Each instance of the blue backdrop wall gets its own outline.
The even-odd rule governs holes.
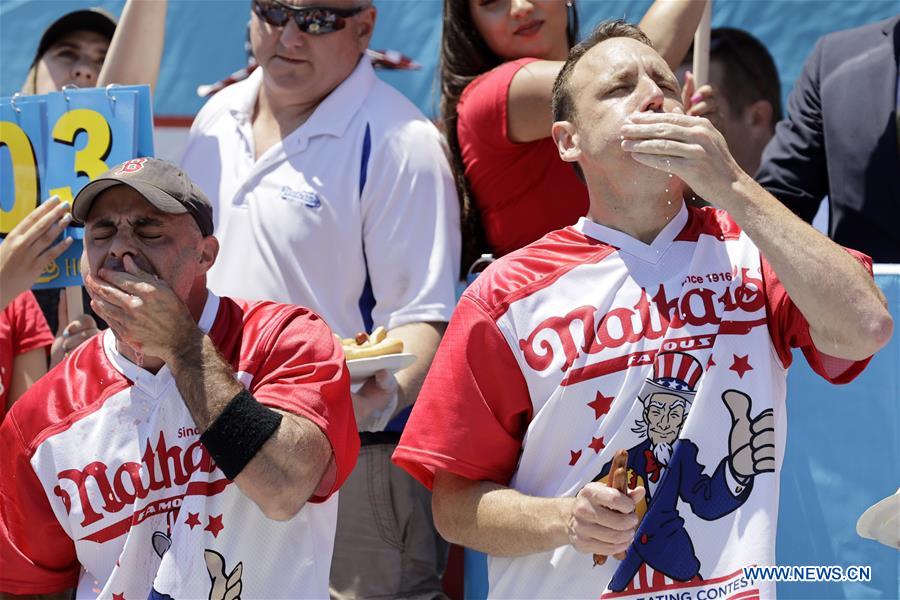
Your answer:
[[[166,48],[155,103],[156,115],[195,115],[204,101],[196,96],[197,85],[218,80],[243,66],[246,61],[243,44],[250,8],[250,0],[170,0],[167,19]],[[819,37],[832,31],[853,27],[888,17],[900,12],[899,0],[715,0],[712,26],[727,25],[746,29],[761,39],[770,49],[780,70],[785,96],[801,70],[804,60]],[[434,116],[437,105],[434,74],[437,60],[441,26],[441,3],[437,0],[376,0],[379,16],[372,48],[400,50],[424,65],[421,71],[384,73],[383,77],[413,100],[427,115]],[[124,3],[120,0],[0,0],[0,94],[9,95],[20,89],[41,33],[54,19],[68,11],[89,6],[100,6],[118,15]],[[622,17],[637,22],[650,4],[651,0],[578,0],[584,33],[602,19]]]

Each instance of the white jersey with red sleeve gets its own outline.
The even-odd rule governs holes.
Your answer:
[[[43,594],[77,587],[77,597],[130,598],[232,598],[237,597],[326,598],[337,511],[336,491],[355,465],[359,442],[349,394],[349,379],[340,348],[322,320],[308,309],[268,302],[252,303],[209,295],[200,323],[241,381],[262,404],[310,419],[326,434],[334,450],[330,475],[296,516],[287,521],[272,521],[222,473],[199,440],[200,434],[167,367],[153,374],[130,362],[116,350],[115,336],[108,330],[89,341],[29,390],[17,403],[0,430],[0,591],[16,594]]]
[[[569,545],[520,558],[489,558],[490,597],[501,598],[773,597],[773,583],[752,580],[742,571],[745,567],[774,564],[779,472],[784,451],[786,376],[794,348],[800,348],[813,369],[831,382],[849,382],[868,362],[844,361],[819,353],[811,341],[808,324],[753,243],[722,210],[683,208],[650,245],[585,219],[495,262],[465,292],[450,323],[393,460],[430,488],[436,471],[447,471],[474,480],[490,480],[539,498],[574,496],[587,482],[607,480],[614,452],[628,450],[627,486],[645,488],[648,496],[636,507],[641,524],[624,561],[611,558],[601,567]],[[858,257],[871,271],[870,260]]]

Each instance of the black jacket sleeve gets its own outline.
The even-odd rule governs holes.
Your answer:
[[[787,118],[777,124],[775,134],[766,147],[756,179],[761,185],[808,223],[812,221],[824,196],[828,194],[829,184],[824,142],[824,130],[820,89],[821,62],[824,43],[820,40],[806,62],[802,73],[789,97]]]

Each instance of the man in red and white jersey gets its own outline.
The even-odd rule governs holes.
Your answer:
[[[493,263],[462,296],[393,459],[433,491],[435,524],[447,539],[489,553],[490,596],[514,598],[683,597],[773,597],[774,586],[743,577],[742,567],[774,563],[779,474],[784,449],[786,374],[795,347],[826,380],[849,382],[889,338],[893,324],[863,256],[842,249],[795,217],[737,166],[722,137],[706,119],[684,115],[675,76],[639,29],[622,22],[607,22],[572,50],[555,84],[553,136],[563,160],[577,164],[589,188],[590,210],[587,217]],[[681,199],[684,184],[722,208],[689,208]],[[627,450],[627,464],[610,479],[610,462],[618,449]]]
[[[86,225],[82,272],[95,309],[111,327],[84,344],[26,393],[6,417],[0,435],[0,592],[43,596],[77,587],[77,597],[149,598],[326,597],[328,578],[338,505],[335,492],[353,468],[359,445],[342,351],[323,320],[306,308],[267,302],[247,302],[213,295],[206,289],[206,273],[218,255],[210,205],[204,194],[177,167],[153,158],[139,158],[122,163],[83,188],[73,202],[73,219]]]

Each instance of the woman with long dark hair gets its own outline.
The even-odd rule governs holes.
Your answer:
[[[551,119],[550,102],[553,83],[569,50],[578,40],[578,13],[574,0],[444,0],[444,21],[440,64],[441,86],[441,113],[451,152],[451,162],[460,198],[463,229],[463,270],[480,252],[492,252],[497,256],[511,252],[556,229],[569,225],[588,212],[588,191],[571,166],[561,161],[550,137]],[[657,0],[639,24],[671,67],[676,68],[688,50],[706,3],[690,0]],[[691,114],[702,114],[711,110],[711,103],[703,100],[712,93],[707,86],[694,95],[691,82],[685,85],[686,99],[694,98]]]

